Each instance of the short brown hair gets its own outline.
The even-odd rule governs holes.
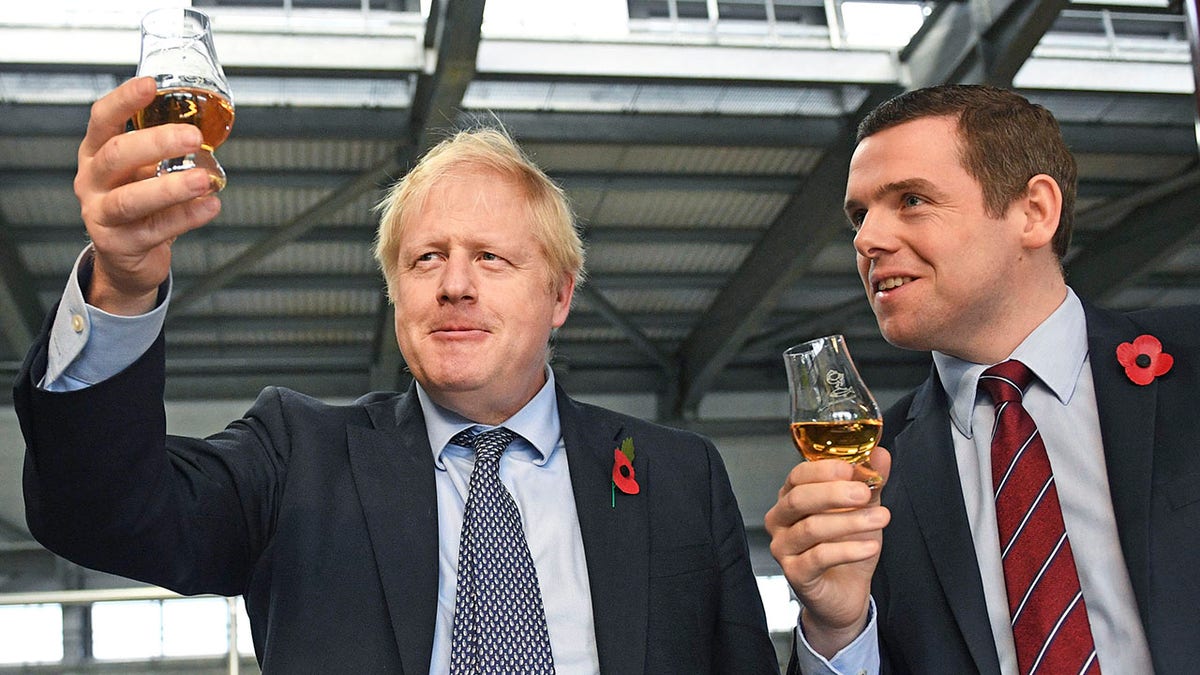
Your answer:
[[[375,245],[375,256],[387,281],[389,298],[395,301],[394,277],[402,234],[412,216],[420,212],[426,197],[437,182],[456,170],[466,168],[484,169],[510,181],[525,193],[535,238],[539,242],[548,261],[552,277],[549,281],[555,291],[560,290],[562,275],[571,275],[577,284],[584,280],[584,248],[564,191],[526,156],[507,133],[499,129],[483,128],[460,131],[435,146],[399,181],[391,188],[376,208],[382,212]]]
[[[880,131],[920,118],[948,116],[957,118],[961,162],[964,168],[981,186],[987,211],[992,218],[1001,216],[1012,202],[1026,193],[1028,180],[1037,174],[1046,174],[1056,181],[1063,195],[1059,225],[1052,241],[1053,250],[1061,262],[1070,243],[1077,186],[1077,171],[1075,159],[1065,144],[1057,121],[1047,109],[1011,91],[983,85],[941,85],[903,93],[883,103],[866,116],[858,127],[857,142]]]

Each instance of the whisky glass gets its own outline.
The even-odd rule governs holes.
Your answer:
[[[215,51],[209,17],[200,11],[187,8],[170,8],[151,11],[143,19],[141,25],[141,52],[137,72],[137,76],[150,76],[155,79],[158,91],[153,102],[134,116],[134,127],[140,129],[165,123],[185,123],[199,127],[203,136],[201,151],[180,157],[165,159],[158,166],[157,175],[199,167],[208,171],[214,191],[224,189],[227,177],[212,152],[229,136],[234,118],[234,108],[228,83]]]
[[[831,335],[806,342],[787,349],[783,354],[788,379],[790,402],[790,425],[793,442],[805,460],[840,459],[855,466],[855,479],[864,481],[873,490],[881,486],[882,478],[869,464],[870,453],[878,441],[882,428],[882,419],[876,401],[862,380],[850,356],[843,335]]]

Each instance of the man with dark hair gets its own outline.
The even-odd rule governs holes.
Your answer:
[[[854,228],[859,273],[883,336],[897,346],[934,352],[931,378],[885,413],[883,439],[871,462],[888,480],[879,492],[851,480],[851,467],[838,461],[801,463],[790,472],[766,521],[775,555],[803,606],[792,670],[809,673],[872,670],[906,673],[1108,673],[1189,672],[1200,662],[1200,589],[1195,571],[1200,555],[1200,499],[1194,497],[1200,462],[1188,424],[1200,379],[1200,314],[1190,309],[1150,310],[1121,315],[1084,302],[1066,285],[1061,261],[1069,242],[1076,176],[1074,162],[1049,111],[1011,92],[988,87],[951,85],[908,92],[882,105],[863,121],[849,171],[844,210]]]
[[[189,593],[244,594],[258,660],[267,673],[778,673],[738,508],[723,464],[710,440],[574,401],[557,387],[548,362],[550,333],[565,322],[583,267],[583,248],[564,194],[503,133],[489,129],[461,133],[433,148],[385,198],[376,249],[393,304],[398,345],[416,381],[407,392],[374,392],[349,405],[329,405],[285,388],[266,388],[244,417],[208,439],[167,436],[162,399],[165,374],[162,326],[170,291],[171,243],[215,218],[220,206],[203,169],[152,177],[157,161],[198,151],[201,134],[192,126],[172,124],[125,133],[125,120],[150,102],[156,90],[150,77],[125,83],[94,104],[75,182],[91,244],[80,257],[62,301],[26,359],[14,393],[26,443],[25,492],[29,529],[45,546],[78,563]]]

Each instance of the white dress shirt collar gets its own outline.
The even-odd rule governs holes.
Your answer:
[[[1081,301],[1069,287],[1066,297],[1057,309],[1044,321],[1004,360],[1016,359],[1025,364],[1046,387],[1065,405],[1070,402],[1087,355],[1086,320]],[[976,399],[978,378],[991,364],[977,364],[935,351],[933,357],[941,383],[951,403],[950,414],[953,424],[967,439],[972,437],[971,419]]]
[[[516,433],[530,444],[534,451],[533,463],[542,467],[554,452],[561,436],[561,426],[558,413],[554,374],[550,366],[545,366],[546,382],[534,397],[516,413],[500,425]],[[428,437],[437,469],[446,470],[442,455],[452,437],[465,429],[478,426],[485,430],[496,427],[479,424],[457,413],[436,404],[417,382],[416,389],[426,424]]]

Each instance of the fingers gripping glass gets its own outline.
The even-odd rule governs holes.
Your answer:
[[[158,175],[199,167],[208,171],[214,190],[224,189],[227,177],[212,152],[228,138],[234,119],[234,109],[227,81],[214,49],[209,18],[203,13],[192,9],[172,8],[152,11],[145,16],[141,25],[141,55],[136,75],[154,77],[158,90],[154,101],[133,118],[134,127],[140,129],[167,123],[185,123],[199,127],[203,136],[201,151],[184,156],[163,160],[158,166]]]
[[[789,384],[791,433],[795,445],[805,460],[840,459],[855,465],[855,477],[875,490],[882,482],[882,478],[869,464],[870,453],[878,441],[882,428],[882,420],[876,401],[861,379],[847,349],[843,336],[833,334],[789,348],[783,355]]]

